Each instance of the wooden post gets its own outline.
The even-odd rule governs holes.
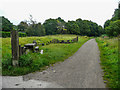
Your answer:
[[[20,44],[19,47],[19,58],[22,54],[22,48]]]
[[[11,39],[12,53],[12,62],[13,66],[18,66],[19,54],[19,39],[18,32],[14,30],[12,31],[11,32]]]
[[[78,35],[77,37],[77,43],[78,41]]]

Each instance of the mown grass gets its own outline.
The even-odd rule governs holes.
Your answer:
[[[49,67],[51,65],[57,62],[63,61],[75,53],[86,41],[90,39],[89,37],[83,37],[79,36],[79,41],[75,43],[65,44],[59,44],[61,43],[56,44],[52,44],[43,46],[39,46],[41,51],[42,48],[44,52],[43,54],[38,53],[34,53],[30,52],[26,55],[25,54],[21,56],[19,61],[20,65],[20,67],[13,67],[11,63],[11,49],[10,38],[3,38],[2,41],[2,58],[3,66],[2,75],[10,75],[14,76],[23,75],[33,72],[45,69],[47,65]],[[25,45],[23,44],[32,43],[34,39],[35,40],[38,42],[45,43],[51,40],[52,39],[60,39],[58,40],[62,39],[66,40],[70,39],[69,40],[74,38],[75,37],[77,36],[73,35],[54,35],[52,36],[36,37],[25,37],[19,38],[19,42],[21,46]]]
[[[120,88],[119,80],[118,78],[120,77],[118,68],[118,39],[116,38],[109,39],[105,38],[107,39],[103,38],[96,38],[96,40],[98,43],[98,44],[100,51],[100,57],[102,69],[104,70],[104,78],[105,82],[107,85],[107,87],[112,88]]]

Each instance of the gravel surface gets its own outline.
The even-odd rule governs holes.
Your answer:
[[[46,70],[42,72],[31,73],[27,75],[23,76],[24,81],[32,80],[43,81],[47,82],[54,83],[53,86],[56,85],[58,85],[58,89],[59,87],[70,88],[105,88],[105,85],[102,77],[103,73],[99,63],[100,63],[99,56],[99,52],[97,44],[95,40],[96,39],[92,39],[88,41],[75,53],[75,54],[67,59],[63,62],[58,63],[53,66],[50,67]]]

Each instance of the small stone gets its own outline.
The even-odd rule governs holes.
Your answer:
[[[46,71],[41,72],[44,74],[48,72]]]
[[[15,84],[15,86],[18,86],[20,84]]]
[[[36,46],[37,44],[37,43],[34,39],[33,44],[34,42]]]
[[[43,54],[43,50],[42,49],[40,53]]]
[[[41,86],[41,84],[38,84],[38,86]]]
[[[57,71],[53,70],[54,73],[57,73],[55,72]]]
[[[44,46],[44,43],[42,43],[42,46]]]

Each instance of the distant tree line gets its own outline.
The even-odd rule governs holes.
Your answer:
[[[118,36],[120,33],[120,2],[118,5],[118,9],[115,9],[114,13],[111,19],[106,21],[104,25],[104,29],[105,33],[109,36]]]
[[[98,24],[91,21],[85,20],[80,19],[80,18],[75,21],[70,21],[66,22],[62,19],[59,17],[56,19],[51,19],[51,18],[44,21],[46,22],[42,23],[44,24],[38,23],[34,20],[33,19],[32,15],[30,15],[30,20],[28,21],[22,21],[17,25],[13,25],[7,18],[3,17],[2,18],[2,31],[6,31],[5,32],[13,30],[18,30],[20,32],[24,32],[28,35],[26,36],[41,36],[48,35],[63,34],[73,34],[85,36],[85,35],[88,36],[99,36],[103,34],[104,34],[104,28],[103,30],[102,26],[98,25]]]
[[[7,32],[13,30],[18,30],[19,32],[23,32],[27,34],[27,36],[42,36],[47,35],[64,34],[74,34],[83,36],[87,35],[85,36],[101,36],[103,34],[107,34],[109,36],[118,36],[120,33],[120,4],[117,6],[119,6],[117,10],[116,8],[113,16],[110,20],[105,21],[104,28],[96,23],[88,20],[82,20],[81,18],[77,19],[74,21],[70,21],[66,22],[62,19],[59,17],[56,19],[50,19],[52,18],[45,20],[45,21],[42,25],[40,22],[36,22],[33,18],[31,14],[29,20],[30,21],[22,21],[17,25],[13,25],[7,18],[3,17],[2,18],[2,31]]]

